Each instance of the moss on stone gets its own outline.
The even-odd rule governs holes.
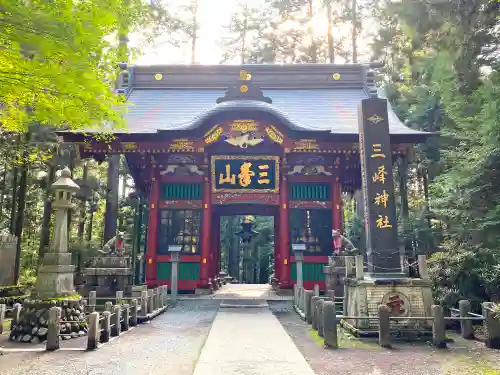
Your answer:
[[[470,375],[500,375],[500,369],[492,367],[490,362],[483,358],[474,357],[465,355],[445,353],[443,358],[443,362],[442,366],[444,375],[455,375],[460,373]]]
[[[375,341],[368,339],[360,339],[353,336],[348,333],[342,328],[339,327],[337,332],[338,338],[339,348],[363,349],[376,350],[381,350],[381,348]],[[311,336],[316,343],[322,346],[324,345],[324,339],[318,335],[317,331],[309,327],[308,331]]]
[[[43,301],[66,301],[64,300],[73,301],[77,301],[81,299],[82,297],[79,295],[72,295],[74,296],[70,296],[53,298],[44,299]]]

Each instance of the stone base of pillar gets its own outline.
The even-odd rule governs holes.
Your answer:
[[[422,279],[398,278],[385,278],[357,280],[353,278],[345,278],[344,310],[347,316],[357,316],[364,317],[368,319],[344,319],[341,324],[356,337],[378,337],[378,306],[387,305],[391,312],[391,316],[402,318],[407,317],[431,317],[431,307],[433,303],[430,280]],[[398,330],[401,334],[410,338],[418,336],[427,336],[432,335],[432,320],[425,320],[399,319],[390,321],[391,329]]]
[[[31,297],[41,299],[65,297],[75,296],[76,294],[74,283],[74,272],[75,268],[71,263],[71,253],[48,253],[44,256],[42,264],[39,269],[34,292]]]

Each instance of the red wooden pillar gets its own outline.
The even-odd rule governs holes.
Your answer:
[[[200,277],[200,287],[204,288],[208,287],[208,280],[210,272],[210,233],[212,226],[211,193],[209,177],[205,177],[203,183],[202,218],[201,243]]]
[[[210,277],[215,277],[219,274],[220,260],[220,244],[219,246],[220,238],[220,215],[215,215],[212,219],[212,228],[210,232],[211,243],[210,256]]]
[[[279,277],[280,287],[285,288],[290,287],[290,261],[289,257],[290,253],[289,228],[288,190],[288,183],[286,177],[284,175],[280,185],[279,202],[280,201],[279,224],[279,257],[277,257],[279,272]]]
[[[146,266],[146,284],[148,285],[156,283],[157,275],[156,253],[157,247],[158,216],[159,216],[158,208],[160,196],[160,190],[159,183],[155,175],[152,176],[151,187],[149,201],[149,210],[148,233],[147,237]]]
[[[343,213],[341,193],[341,185],[337,177],[336,179],[332,184],[332,209],[333,207],[332,214],[333,214],[332,223],[333,229],[338,230],[339,228],[342,233],[344,229],[343,226]]]

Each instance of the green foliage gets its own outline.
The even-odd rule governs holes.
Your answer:
[[[383,58],[386,63],[383,73],[388,97],[397,112],[410,126],[429,131],[439,131],[442,138],[431,140],[415,151],[416,170],[409,184],[420,196],[426,188],[425,181],[431,181],[428,196],[424,196],[424,206],[414,210],[412,224],[416,241],[433,246],[438,239],[445,253],[434,255],[430,263],[430,274],[434,281],[435,297],[445,304],[453,305],[463,297],[476,302],[499,299],[500,272],[499,265],[500,193],[499,187],[500,141],[500,83],[498,55],[490,52],[498,48],[499,3],[487,0],[472,0],[465,2],[455,0],[448,2],[417,2],[379,6],[377,12],[382,28],[373,46],[377,58]]]
[[[109,36],[116,32],[124,22],[131,31],[147,18],[146,8],[140,0],[113,0],[85,2],[69,0],[24,2],[16,0],[2,0],[0,6],[0,37],[3,47],[0,51],[0,74],[2,110],[0,114],[0,126],[5,131],[26,131],[29,124],[36,123],[53,126],[61,126],[79,129],[107,123],[122,124],[121,109],[125,98],[114,94],[110,87],[114,83],[118,50],[116,44],[110,42]]]

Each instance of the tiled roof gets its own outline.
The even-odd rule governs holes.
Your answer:
[[[216,99],[224,95],[226,90],[216,89],[171,89],[133,89],[129,96],[130,107],[127,115],[128,133],[154,133],[158,131],[179,130],[193,128],[213,114],[224,111],[233,111],[249,110],[265,112],[276,116],[287,125],[295,130],[328,131],[338,134],[358,134],[358,123],[357,106],[363,99],[367,98],[366,92],[361,88],[309,89],[264,89],[262,93],[272,99],[272,104],[257,101],[241,100],[226,102],[216,105]],[[409,128],[402,123],[389,107],[389,123],[390,133],[394,135],[418,135],[429,134]]]

